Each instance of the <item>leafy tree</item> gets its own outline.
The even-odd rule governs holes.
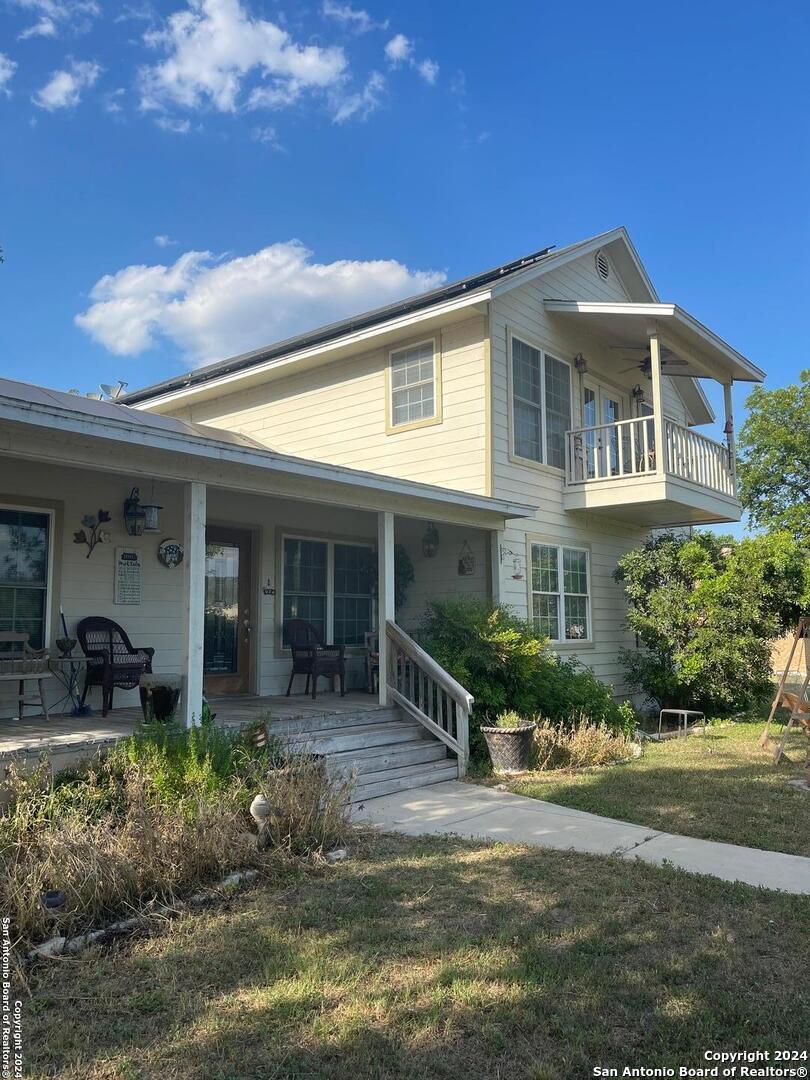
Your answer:
[[[628,627],[636,633],[638,648],[621,652],[630,685],[664,707],[693,705],[722,712],[746,706],[771,690],[770,643],[793,624],[810,599],[810,570],[805,552],[789,532],[779,531],[735,542],[732,538],[699,532],[690,538],[669,534],[652,537],[641,547],[624,555],[613,577],[623,584],[628,607]]]
[[[750,514],[753,523],[761,527],[787,529],[806,545],[810,545],[810,369],[802,371],[799,384],[770,390],[757,386],[749,396],[746,403],[749,413],[741,429],[738,442],[740,456],[738,469],[741,501]]]

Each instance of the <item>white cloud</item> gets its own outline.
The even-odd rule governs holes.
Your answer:
[[[251,137],[254,141],[267,146],[274,150],[282,151],[284,149],[279,142],[275,128],[268,125],[254,127],[251,132]]]
[[[56,25],[53,19],[47,16],[42,16],[38,22],[33,24],[18,35],[18,40],[26,40],[35,37],[55,37],[57,33]]]
[[[141,71],[141,106],[145,109],[164,109],[170,104],[194,110],[208,105],[221,112],[235,112],[240,106],[244,80],[251,73],[274,80],[270,92],[276,94],[275,105],[292,103],[304,90],[319,90],[335,85],[344,75],[348,63],[341,48],[297,44],[288,33],[272,22],[250,16],[237,0],[190,0],[186,8],[171,15],[162,28],[143,35],[147,45],[166,54],[164,60]],[[264,104],[254,97],[254,107]]]
[[[439,64],[430,59],[426,59],[417,64],[417,69],[420,75],[429,85],[435,85],[439,71]]]
[[[187,135],[191,129],[191,124],[189,119],[185,118],[178,118],[164,115],[160,115],[155,118],[155,123],[160,129],[173,134]]]
[[[410,60],[413,53],[413,44],[403,33],[397,33],[385,46],[385,55],[391,64],[395,66]]]
[[[17,69],[18,64],[5,54],[0,53],[0,93],[10,96],[11,92],[8,88],[8,84],[13,77]]]
[[[124,112],[121,101],[126,95],[125,88],[120,87],[105,94],[103,98],[103,105],[104,111],[116,117]]]
[[[354,93],[337,93],[332,97],[333,117],[334,122],[341,124],[353,119],[364,120],[380,106],[386,85],[384,77],[378,72],[372,71],[362,90]]]
[[[174,246],[179,242],[174,240],[167,234],[159,234],[154,237],[154,243],[161,248],[166,248],[172,246]]]
[[[442,272],[412,270],[395,260],[340,260],[323,264],[313,261],[312,253],[297,241],[275,243],[247,256],[218,259],[209,252],[186,252],[172,266],[130,266],[100,279],[91,290],[91,305],[74,320],[88,335],[116,355],[136,355],[164,340],[174,343],[193,366],[263,346],[305,330],[436,287],[446,279]]]
[[[65,108],[73,108],[80,103],[82,90],[94,86],[101,72],[101,67],[95,62],[69,60],[69,68],[55,71],[46,85],[31,98],[36,105],[49,111]]]
[[[337,3],[332,0],[324,0],[322,7],[322,12],[325,17],[332,19],[355,33],[365,33],[374,29],[386,30],[388,26],[388,20],[377,24],[366,10],[353,8],[348,4]]]
[[[418,60],[415,54],[414,42],[402,33],[398,33],[386,43],[384,51],[386,58],[392,67],[398,67],[404,64],[417,71],[420,77],[430,85],[435,85],[439,72],[439,66],[437,62],[428,58]]]
[[[65,28],[77,33],[87,32],[92,21],[102,13],[97,0],[12,0],[16,7],[38,16],[38,20],[19,35],[21,40],[37,36],[54,37]]]

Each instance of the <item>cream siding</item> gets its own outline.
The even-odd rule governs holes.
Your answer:
[[[389,433],[386,373],[390,349],[423,339],[425,335],[413,334],[394,345],[269,381],[257,387],[175,410],[177,416],[246,434],[267,446],[290,454],[482,494],[485,490],[485,319],[480,314],[437,332],[441,386],[441,423]]]
[[[532,539],[589,550],[592,642],[559,645],[561,655],[574,655],[620,692],[625,689],[618,657],[618,648],[634,644],[624,627],[625,611],[621,588],[611,578],[620,556],[642,542],[648,530],[621,521],[620,517],[607,521],[562,510],[563,472],[548,467],[521,463],[511,454],[510,377],[509,332],[523,337],[569,363],[579,351],[587,358],[589,374],[629,390],[639,380],[616,371],[631,365],[616,360],[618,355],[573,328],[571,324],[546,313],[543,298],[584,298],[596,300],[624,300],[629,299],[613,271],[606,282],[596,273],[592,254],[495,298],[491,304],[494,495],[540,505],[535,521],[513,522],[503,534],[502,543],[505,553],[500,562],[500,598],[521,614],[529,617],[531,572],[529,546]],[[573,425],[581,424],[581,378],[572,368]]]

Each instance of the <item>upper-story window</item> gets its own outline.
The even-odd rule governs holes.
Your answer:
[[[437,419],[439,414],[438,403],[439,395],[435,341],[431,339],[390,351],[390,415],[392,428],[399,428]]]
[[[570,366],[540,349],[534,347],[516,337],[511,338],[512,357],[513,445],[515,456],[561,469],[565,468],[565,432],[571,428],[571,377]]]

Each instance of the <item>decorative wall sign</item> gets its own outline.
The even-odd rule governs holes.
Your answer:
[[[184,550],[182,543],[178,540],[171,538],[167,538],[160,543],[157,553],[159,562],[166,567],[170,569],[174,568],[183,562]]]
[[[140,552],[135,549],[123,547],[115,547],[115,567],[114,600],[115,604],[127,605],[140,604],[142,600],[142,562]]]
[[[462,545],[458,561],[458,576],[474,576],[476,568],[476,556],[465,539]]]

